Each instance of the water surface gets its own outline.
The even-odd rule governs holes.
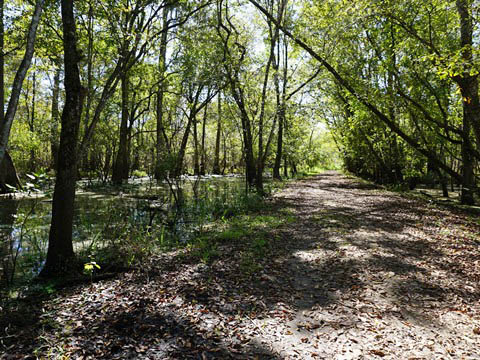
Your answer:
[[[115,187],[84,181],[79,181],[75,204],[75,212],[73,234],[75,252],[97,244],[99,239],[109,233],[116,232],[122,235],[122,227],[131,226],[146,230],[155,226],[172,225],[167,229],[181,241],[187,241],[195,226],[195,213],[203,211],[206,203],[217,202],[221,204],[229,202],[244,189],[244,178],[231,176],[210,176],[201,178],[185,177],[181,180],[158,183],[147,178],[136,179],[121,187]],[[48,243],[48,234],[51,218],[51,198],[47,193],[33,197],[17,196],[13,198],[0,197],[0,279],[3,284],[9,283],[16,278],[27,278],[37,274],[43,265]],[[186,211],[179,211],[182,207]]]

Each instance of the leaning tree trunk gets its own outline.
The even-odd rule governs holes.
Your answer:
[[[17,71],[12,85],[10,98],[3,123],[0,123],[0,164],[3,161],[8,143],[10,132],[17,108],[23,83],[32,60],[37,29],[40,21],[41,14],[45,0],[37,0],[27,36],[27,42],[24,56]]]
[[[183,135],[181,144],[177,155],[176,162],[175,166],[173,170],[173,177],[176,178],[181,176],[183,172],[183,166],[186,148],[192,123],[192,122],[196,121],[195,117],[196,113],[194,109],[192,109],[187,121],[187,124]],[[194,107],[197,105],[195,103]]]
[[[35,132],[35,127],[36,95],[36,70],[33,71],[32,80],[32,107],[29,122],[29,129],[32,134]],[[29,163],[28,167],[30,172],[35,172],[35,152],[33,148],[30,151],[30,156]],[[34,61],[34,68],[36,65],[36,61]]]
[[[46,263],[40,276],[49,277],[57,276],[71,269],[74,256],[72,237],[75,191],[77,168],[78,135],[83,101],[86,91],[81,85],[78,64],[78,53],[76,45],[76,27],[72,0],[61,0],[61,8],[64,39],[63,37],[65,80],[65,102],[61,120],[61,128],[58,165],[52,207],[52,217]]]
[[[8,186],[21,188],[21,184],[18,177],[14,164],[8,152],[5,151],[4,160],[0,162],[0,192],[8,192]],[[5,104],[4,91],[4,1],[0,0],[0,130],[2,127],[5,120],[3,109]]]

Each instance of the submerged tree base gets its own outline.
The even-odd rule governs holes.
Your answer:
[[[22,186],[12,159],[9,153],[7,151],[3,161],[0,165],[0,193],[9,191],[9,187],[18,189],[22,188]]]

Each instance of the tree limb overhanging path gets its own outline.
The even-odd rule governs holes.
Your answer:
[[[53,301],[46,301],[36,311],[38,318],[27,328],[24,323],[8,325],[8,335],[2,335],[3,353],[17,356],[54,346],[75,358],[223,359],[440,359],[478,359],[480,355],[480,254],[480,226],[478,218],[458,209],[447,209],[423,200],[404,197],[334,172],[327,172],[312,178],[296,181],[275,195],[266,210],[250,219],[287,218],[285,222],[260,228],[252,225],[249,233],[233,242],[219,241],[217,258],[207,266],[186,250],[154,259],[143,271],[126,273],[115,279],[67,290]],[[248,262],[248,242],[259,234],[267,243],[264,257]]]

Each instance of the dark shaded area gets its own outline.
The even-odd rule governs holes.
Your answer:
[[[7,151],[5,154],[3,161],[0,164],[0,193],[8,192],[8,188],[7,185],[14,188],[21,188],[22,186],[17,174],[16,168],[10,155]]]

